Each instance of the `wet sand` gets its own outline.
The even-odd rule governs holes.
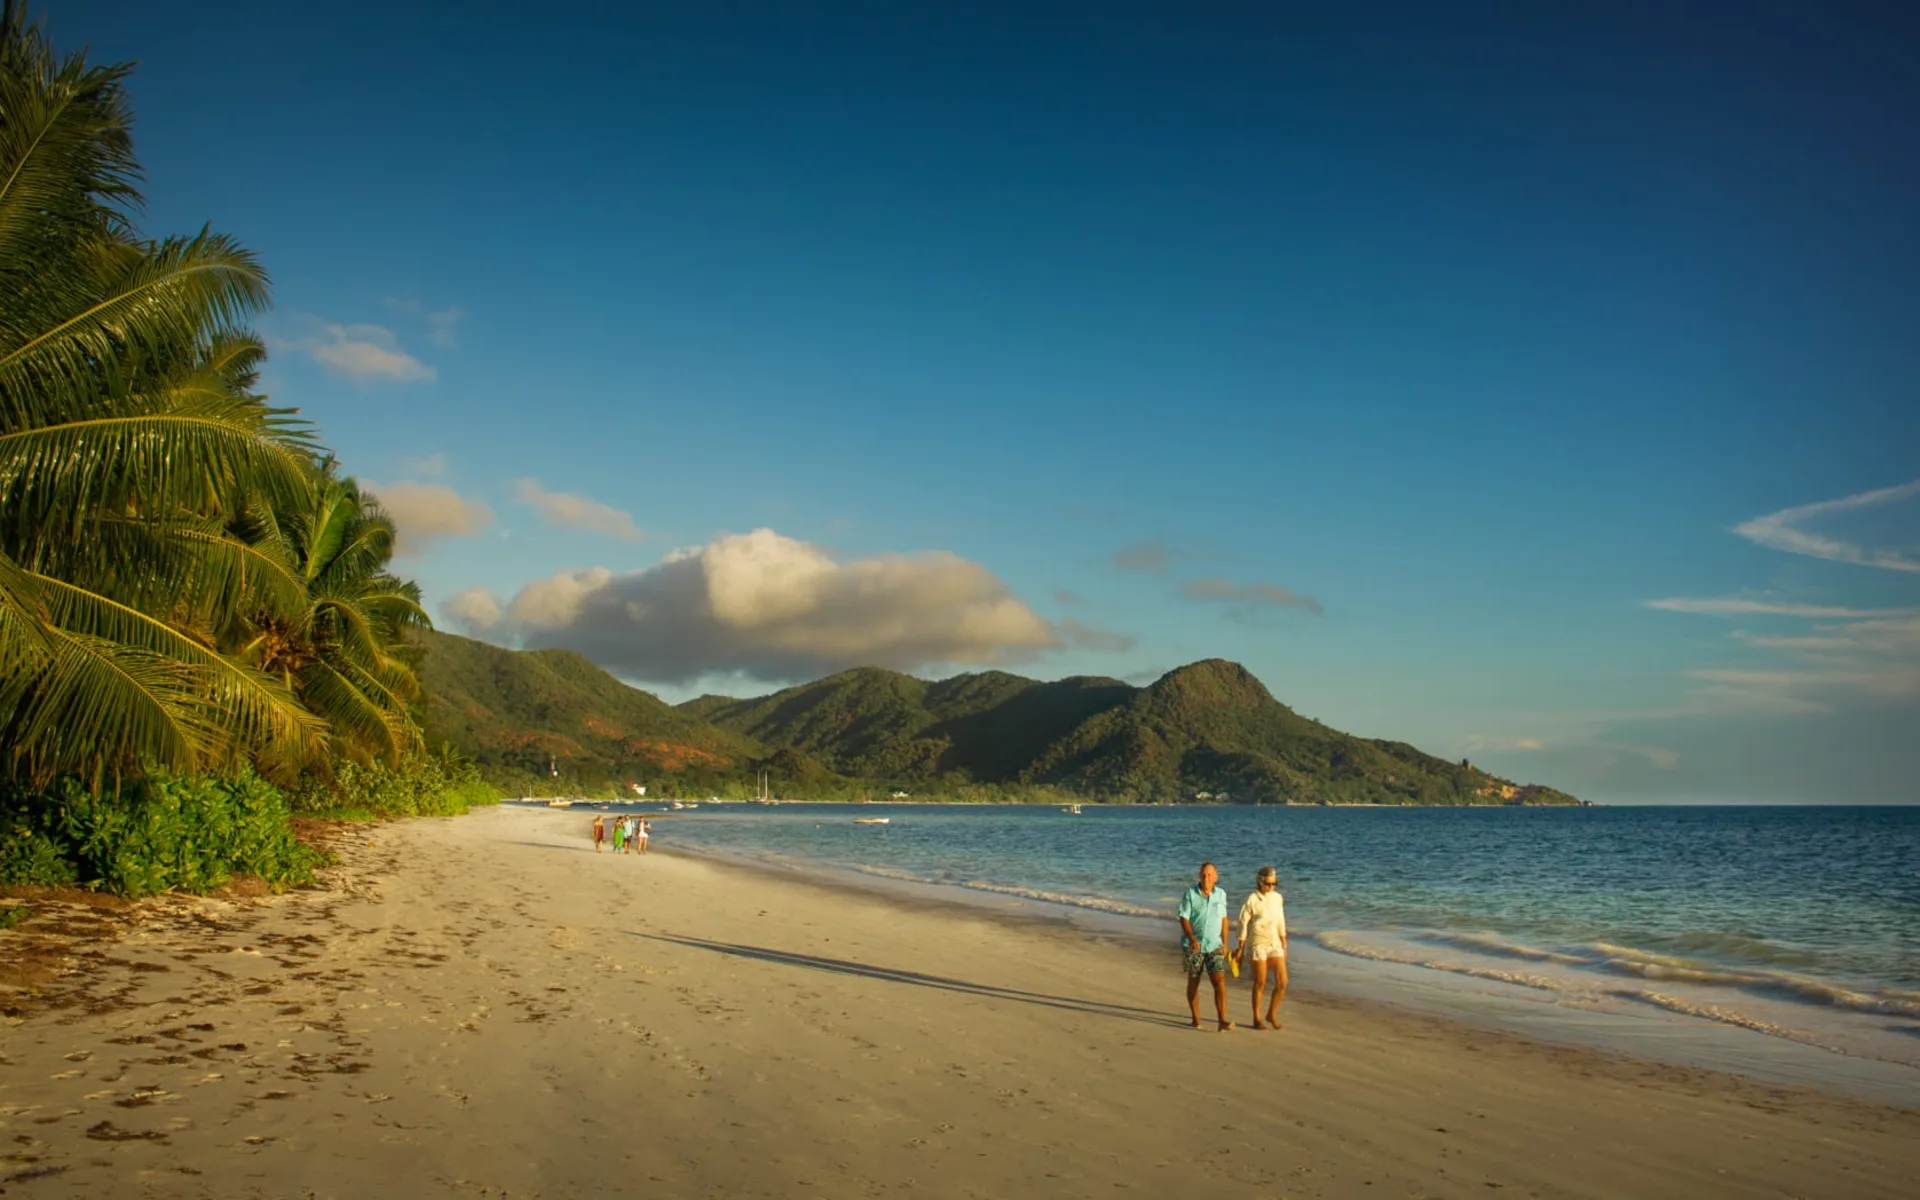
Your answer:
[[[278,897],[159,901],[122,910],[44,907],[20,929],[0,931],[0,976],[0,1193],[10,1198],[122,1195],[171,1197],[1075,1195],[1906,1197],[1920,1174],[1920,1114],[1717,1074],[1609,1057],[1317,994],[1301,979],[1275,1034],[1248,1029],[1244,982],[1235,984],[1232,1033],[1188,1029],[1176,961],[1050,923],[881,898],[674,855],[595,855],[585,814],[506,808],[352,831],[325,888]]]

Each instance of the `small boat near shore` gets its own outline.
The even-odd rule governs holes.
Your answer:
[[[1062,806],[1060,811],[1070,815],[1081,815],[1082,809],[1080,803],[1073,803],[1073,804]]]
[[[882,826],[890,824],[890,818],[884,817],[866,817],[864,818],[855,818],[853,823],[865,825],[880,825]]]

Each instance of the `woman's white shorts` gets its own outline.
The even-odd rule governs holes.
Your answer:
[[[1264,945],[1257,944],[1243,950],[1243,959],[1248,962],[1285,959],[1285,951],[1283,947],[1277,944]]]

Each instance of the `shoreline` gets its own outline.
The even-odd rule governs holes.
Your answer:
[[[1763,1086],[1800,1086],[1855,1100],[1920,1111],[1920,1071],[1910,1064],[1851,1054],[1737,1019],[1712,1006],[1685,1004],[1666,994],[1623,1012],[1602,1013],[1541,992],[1541,979],[1508,967],[1470,967],[1436,979],[1431,963],[1354,955],[1337,947],[1346,931],[1309,930],[1295,921],[1291,995],[1349,1002],[1651,1065],[1708,1070]],[[1164,970],[1178,970],[1170,915],[1143,916],[1003,891],[785,858],[773,860],[708,848],[669,846],[652,853],[684,857],[737,873],[774,871],[795,885],[912,907],[929,915],[993,920],[1056,937],[1094,939]],[[1238,998],[1245,982],[1232,981],[1228,990]]]
[[[690,798],[695,806],[766,808],[809,805],[907,807],[1060,808],[1070,804],[1089,805],[1112,810],[1293,808],[1304,809],[1334,808],[1345,809],[1578,809],[1606,807],[1594,802],[1554,804],[1461,803],[1455,804],[1387,804],[1364,802],[1217,804],[1213,803],[1127,804],[1093,800],[1016,800],[1004,801],[923,799],[829,800],[778,798],[770,804],[748,799]],[[689,797],[603,799],[577,796],[535,797],[504,797],[501,803],[527,807],[546,807],[548,799],[565,799],[572,805],[617,805],[635,809],[689,802]]]
[[[345,838],[326,889],[241,900],[171,901],[146,908],[109,943],[75,945],[78,970],[44,988],[46,1007],[0,1026],[0,1132],[12,1140],[0,1177],[10,1196],[93,1196],[139,1183],[148,1195],[845,1195],[898,1190],[942,1196],[1176,1194],[1197,1189],[1339,1196],[1484,1196],[1490,1187],[1569,1196],[1903,1196],[1920,1169],[1920,1112],[1553,1044],[1300,987],[1282,1010],[1283,1032],[1251,1032],[1235,987],[1232,1033],[1189,1031],[1170,954],[1114,952],[1127,943],[1039,917],[971,912],[721,866],[695,854],[595,855],[579,815],[502,807],[371,827]]]

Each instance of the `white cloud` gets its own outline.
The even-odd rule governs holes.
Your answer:
[[[1214,602],[1246,608],[1265,607],[1286,607],[1297,608],[1319,615],[1323,613],[1323,607],[1317,599],[1274,584],[1262,583],[1240,584],[1221,576],[1211,576],[1186,581],[1179,590],[1189,599],[1206,602]]]
[[[437,376],[434,369],[401,349],[393,331],[382,326],[369,324],[339,324],[311,321],[312,333],[279,344],[306,354],[322,366],[358,382],[416,382],[432,380]]]
[[[1732,639],[1747,647],[1774,654],[1773,662],[1761,667],[1721,667],[1690,670],[1685,675],[1699,684],[1689,696],[1692,711],[1712,716],[1743,715],[1781,716],[1828,712],[1848,703],[1909,704],[1920,702],[1920,615],[1910,610],[1864,610],[1874,615],[1859,619],[1815,623],[1810,634],[1760,635],[1743,630],[1732,631]]]
[[[384,484],[362,481],[362,488],[376,496],[395,522],[398,532],[396,554],[418,553],[435,540],[448,537],[471,536],[484,530],[492,521],[492,511],[485,503],[464,498],[445,484],[402,481]]]
[[[1701,615],[1727,616],[1770,615],[1807,618],[1845,618],[1873,616],[1884,610],[1878,610],[1757,600],[1735,597],[1715,597],[1695,598],[1677,597],[1644,601],[1643,606],[1652,609]]]
[[[1920,701],[1920,607],[1871,608],[1735,596],[1731,597],[1677,597],[1644,601],[1644,607],[1672,612],[1720,617],[1777,618],[1814,623],[1801,631],[1733,629],[1729,638],[1762,661],[1689,670],[1685,675],[1693,682],[1683,714],[1711,716],[1791,716],[1890,704],[1907,705]],[[1900,549],[1869,546],[1813,530],[1812,525],[1852,513],[1881,508],[1920,496],[1920,479],[1909,483],[1781,510],[1741,523],[1732,531],[1756,545],[1821,560],[1911,574],[1920,572],[1920,561]]]
[[[605,534],[632,543],[639,543],[645,537],[629,513],[574,493],[548,492],[542,489],[537,479],[524,478],[516,481],[516,497],[519,502],[535,509],[549,525],[578,528]]]
[[[1896,550],[1870,548],[1811,531],[1804,526],[1822,517],[1881,506],[1920,495],[1920,479],[1906,484],[1864,492],[1836,499],[1788,508],[1744,522],[1733,529],[1736,534],[1764,547],[1826,560],[1920,574],[1920,560]]]
[[[483,633],[497,628],[504,616],[504,607],[499,597],[484,587],[473,587],[456,594],[442,605],[443,616],[451,623],[470,633]]]
[[[635,679],[680,684],[708,675],[737,672],[768,681],[807,678],[861,664],[908,670],[945,664],[996,665],[1020,661],[1061,645],[1061,633],[1034,613],[985,567],[949,553],[891,554],[841,561],[817,546],[762,529],[673,553],[653,568],[620,574],[601,568],[559,574],[527,584],[507,607],[505,623],[526,645],[572,648],[603,666]]]

